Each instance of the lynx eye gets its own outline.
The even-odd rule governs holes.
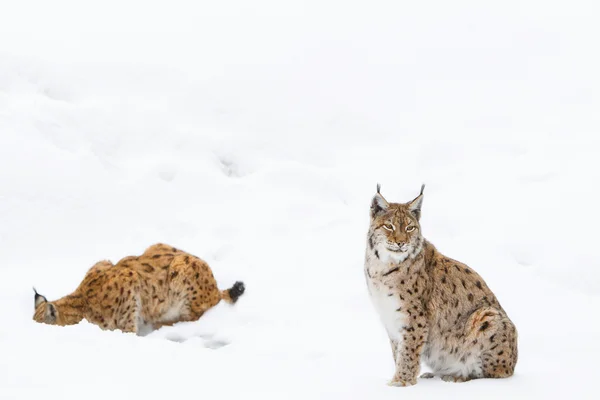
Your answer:
[[[407,232],[411,232],[414,231],[415,227],[414,225],[409,225],[411,226],[407,226],[406,229]]]
[[[394,230],[393,225],[389,224],[385,224],[383,225],[384,229],[391,231],[393,231]]]

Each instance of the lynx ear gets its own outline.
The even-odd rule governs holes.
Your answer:
[[[381,194],[380,191],[381,186],[378,182],[377,187],[377,192],[372,200],[371,207],[371,218],[375,217],[381,213],[387,211],[389,204]]]
[[[37,309],[37,307],[41,304],[48,301],[47,300],[43,295],[38,294],[35,288],[33,288],[35,294],[34,299],[35,308]]]
[[[425,186],[425,184],[422,184],[421,189],[419,196],[418,196],[408,204],[408,208],[418,220],[420,220],[421,212],[421,208],[423,200],[423,194]]]

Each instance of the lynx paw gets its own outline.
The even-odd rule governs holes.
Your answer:
[[[435,377],[435,374],[434,374],[430,372],[426,372],[428,373],[424,373],[419,377],[422,379],[431,379]]]
[[[395,378],[388,382],[388,386],[401,387],[411,386],[417,384],[416,379],[410,380],[401,380]]]

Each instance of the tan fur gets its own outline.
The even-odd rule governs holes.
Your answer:
[[[84,318],[90,322],[98,325],[103,329],[138,333],[142,325],[149,324],[156,328],[182,321],[196,321],[205,312],[223,299],[233,304],[244,291],[244,285],[239,281],[231,289],[220,291],[211,270],[206,262],[188,253],[164,244],[157,244],[150,247],[139,257],[133,256],[125,257],[115,265],[108,261],[100,261],[90,269],[77,289],[71,294],[53,302],[49,302],[42,296],[36,294],[34,321],[64,326],[78,323]]]
[[[378,191],[371,206],[371,224],[368,235],[365,264],[365,273],[369,291],[388,333],[397,370],[389,384],[397,386],[415,385],[420,368],[421,359],[434,370],[434,374],[424,374],[425,379],[439,374],[446,381],[460,382],[477,378],[503,378],[513,375],[518,355],[516,329],[490,289],[477,273],[465,265],[443,255],[430,243],[423,238],[419,221],[423,194],[407,204],[388,203]]]

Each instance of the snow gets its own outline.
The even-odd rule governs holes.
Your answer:
[[[600,276],[596,245],[599,216],[600,91],[597,12],[594,1],[471,1],[389,2],[233,0],[215,2],[119,0],[98,2],[27,0],[1,3],[0,22],[0,399],[208,398],[406,398],[598,398],[595,381],[600,345]],[[442,252],[475,268],[492,288],[519,330],[519,361],[513,378],[452,384],[433,378],[406,389],[385,386],[394,369],[386,334],[368,298],[362,270],[370,201],[378,181],[388,201],[408,201],[426,184],[422,222],[424,233]],[[63,328],[33,323],[33,285],[52,301],[72,291],[95,261],[138,254],[154,242],[166,242],[206,259],[223,289],[242,279],[248,290],[235,307],[221,303],[196,322],[167,327],[143,337],[104,331],[89,323]]]

